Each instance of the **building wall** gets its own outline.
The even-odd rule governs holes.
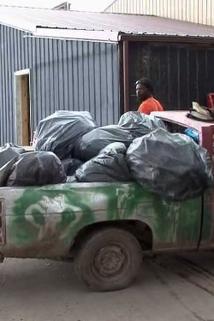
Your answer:
[[[34,131],[39,120],[59,109],[80,110],[86,110],[90,111],[100,126],[117,122],[120,113],[119,100],[119,78],[118,45],[112,44],[62,40],[44,39],[38,39],[27,36],[24,32],[1,25],[0,28],[0,82],[0,144],[10,141],[14,142],[16,137],[15,118],[16,107],[15,100],[14,71],[30,68],[31,119],[31,129]]]
[[[175,19],[210,25],[214,25],[214,0],[118,0],[105,10],[108,12],[121,13],[140,14],[155,15]]]
[[[214,71],[214,48],[210,48],[202,45],[161,43],[139,42],[129,42],[129,79],[130,101],[130,109],[137,109],[135,93],[135,81],[142,77],[146,77],[150,78],[154,86],[155,91],[155,95],[163,104],[166,110],[176,110],[181,109],[185,110],[191,108],[192,101],[197,101],[202,105],[206,105],[206,97],[209,92],[214,92],[214,83],[213,79]]]

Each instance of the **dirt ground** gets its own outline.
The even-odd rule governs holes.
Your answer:
[[[56,262],[44,260],[16,259],[7,259],[0,266],[0,321],[120,321],[214,321],[214,253],[206,252],[199,255],[191,254],[159,256],[155,258],[145,258],[141,274],[133,286],[121,291],[105,293],[94,293],[89,291],[77,279],[73,271],[72,262]]]

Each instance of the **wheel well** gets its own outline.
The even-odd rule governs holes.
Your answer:
[[[139,242],[141,246],[143,251],[148,251],[152,250],[153,244],[153,237],[151,228],[145,223],[137,220],[119,220],[121,221],[116,221],[98,222],[87,226],[81,229],[76,236],[71,248],[71,252],[75,251],[80,244],[87,238],[89,234],[97,229],[102,229],[108,227],[116,227],[127,230],[135,236]]]

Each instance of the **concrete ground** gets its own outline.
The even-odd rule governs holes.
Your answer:
[[[87,290],[77,279],[73,272],[72,263],[68,262],[54,262],[45,260],[15,259],[7,259],[0,266],[0,321],[120,321],[214,321],[214,253],[206,252],[199,255],[189,254],[174,256],[167,255],[145,259],[142,268],[142,272],[135,284],[131,287],[122,291],[105,293],[94,293]]]

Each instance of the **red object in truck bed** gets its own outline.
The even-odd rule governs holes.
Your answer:
[[[214,107],[214,93],[209,93],[207,96],[207,107],[211,109],[213,109]]]

